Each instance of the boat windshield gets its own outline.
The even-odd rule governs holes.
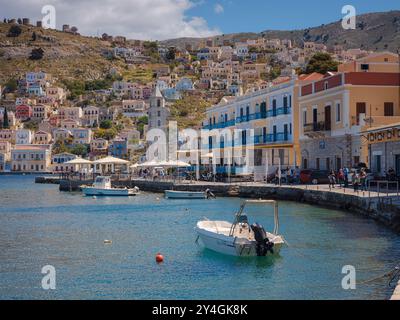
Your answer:
[[[277,201],[273,200],[245,200],[241,205],[239,210],[235,215],[235,219],[233,223],[230,231],[230,235],[233,235],[235,231],[236,225],[240,223],[243,223],[243,220],[248,221],[247,217],[244,213],[244,209],[247,203],[248,204],[266,204],[273,205],[274,209],[274,229],[273,233],[278,235],[279,225],[278,209],[278,205]]]

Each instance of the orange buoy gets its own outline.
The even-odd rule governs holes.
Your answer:
[[[164,258],[162,254],[158,253],[157,252],[156,258],[156,262],[158,263],[162,263],[164,260]]]

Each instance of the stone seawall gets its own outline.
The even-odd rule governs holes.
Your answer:
[[[382,202],[381,199],[368,198],[349,193],[342,193],[325,190],[308,189],[303,187],[288,186],[255,185],[211,183],[178,183],[159,181],[131,180],[133,181],[112,181],[113,187],[128,187],[132,188],[136,186],[143,191],[162,193],[166,190],[191,191],[202,191],[209,189],[218,196],[252,198],[265,198],[286,201],[293,201],[335,209],[347,211],[356,214],[371,218],[389,227],[400,233],[400,207]],[[89,184],[93,181],[88,181],[60,180],[59,185],[60,191],[79,191],[82,184]]]

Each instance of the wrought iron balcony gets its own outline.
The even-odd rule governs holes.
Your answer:
[[[326,131],[330,131],[330,126],[326,125],[328,124],[324,122],[326,121],[319,121],[321,122],[317,122],[306,124],[304,126],[304,133],[317,132]]]

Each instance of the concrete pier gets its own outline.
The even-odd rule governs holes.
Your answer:
[[[263,198],[298,202],[347,211],[373,219],[389,227],[400,233],[400,209],[395,200],[399,198],[395,194],[391,197],[385,197],[375,192],[355,192],[351,189],[344,189],[340,188],[330,189],[328,185],[309,186],[301,185],[285,186],[267,185],[264,183],[244,183],[232,184],[205,182],[185,183],[180,183],[138,180],[132,180],[129,187],[138,186],[142,191],[161,192],[170,189],[181,191],[202,191],[209,189],[218,196],[238,197],[249,198]]]
[[[166,190],[191,191],[204,191],[209,188],[216,196],[254,198],[263,198],[298,202],[347,211],[373,219],[385,225],[400,233],[400,197],[397,193],[387,194],[379,193],[371,191],[360,192],[355,192],[351,189],[336,188],[330,189],[328,185],[288,185],[280,186],[269,184],[252,182],[248,183],[224,183],[188,181],[155,181],[139,179],[132,180],[113,180],[111,184],[115,187],[127,187],[132,188],[136,186],[143,191],[162,193]],[[58,183],[60,191],[80,191],[80,185],[92,184],[93,180],[84,181],[71,179],[61,180],[55,177],[37,177],[36,183]]]

